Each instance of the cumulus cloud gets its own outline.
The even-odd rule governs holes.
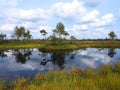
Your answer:
[[[66,18],[70,18],[68,19],[75,17],[73,18],[80,16],[82,16],[85,12],[86,14],[86,10],[83,5],[83,2],[78,2],[78,0],[73,0],[73,2],[69,3],[71,2],[67,3],[62,2],[54,4],[52,7],[53,10],[55,15],[59,17]]]
[[[94,27],[103,27],[108,26],[113,24],[114,20],[114,15],[112,14],[108,14],[104,15],[101,19],[97,19],[94,23],[91,23],[91,26]]]
[[[40,8],[36,9],[22,10],[24,9],[10,8],[12,9],[7,9],[5,12],[6,17],[17,19],[19,19],[29,21],[33,21],[31,22],[37,21],[41,19],[48,19],[50,16],[50,12],[46,10],[46,11]],[[13,12],[14,12],[14,13],[13,14]],[[8,13],[9,13],[9,14],[8,15]]]
[[[40,31],[37,31],[41,29],[38,27],[43,25],[44,27],[44,25],[51,17],[51,12],[48,11],[50,10],[45,10],[40,8],[34,9],[30,9],[26,10],[22,9],[12,8],[8,9],[10,8],[6,8],[0,15],[1,20],[3,19],[4,21],[4,23],[3,23],[0,21],[2,24],[0,24],[0,31],[2,32],[9,31],[13,31],[16,25],[17,26],[24,26],[28,29],[30,29],[33,33],[33,31],[38,32]]]
[[[94,10],[90,12],[89,12],[84,16],[83,16],[81,20],[84,22],[91,22],[97,19],[97,16],[100,14],[98,10]]]
[[[84,24],[80,25],[73,25],[72,29],[70,30],[76,30],[74,31],[79,30],[88,30],[88,25]]]
[[[114,22],[114,18],[116,17],[112,14],[107,14],[103,16],[102,16],[100,11],[96,9],[88,10],[85,5],[88,1],[89,4],[90,2],[95,4],[96,6],[98,2],[99,4],[99,0],[86,0],[82,1],[76,0],[74,0],[70,2],[58,2],[53,4],[47,8],[46,9],[40,8],[23,9],[12,7],[8,8],[4,8],[4,10],[0,9],[2,10],[0,16],[1,21],[0,22],[0,31],[12,31],[16,25],[19,26],[24,26],[28,29],[30,29],[34,34],[36,38],[35,32],[36,33],[38,33],[40,29],[46,29],[50,34],[52,30],[52,29],[56,27],[49,26],[52,24],[50,23],[55,23],[61,21],[65,24],[66,30],[70,32],[70,34],[74,35],[79,38],[80,38],[80,33],[82,32],[81,36],[83,37],[87,36],[88,38],[91,37],[90,33],[93,32],[95,32],[95,36],[96,35],[100,33],[96,32],[97,29],[100,28],[112,25]],[[17,4],[19,0],[11,0],[11,4],[9,0],[1,0],[0,3],[0,5],[5,5],[7,1],[9,5],[17,5]],[[91,30],[95,29],[92,32]],[[107,29],[103,29],[103,31],[105,30]],[[69,25],[67,24],[70,23]],[[57,21],[58,20],[60,21]]]
[[[13,24],[5,24],[0,26],[0,31],[4,30],[5,31],[13,31],[13,28],[16,26]]]

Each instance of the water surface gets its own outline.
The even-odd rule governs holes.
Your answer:
[[[89,48],[85,49],[81,49],[72,51],[66,51],[48,52],[42,52],[38,49],[28,49],[10,50],[1,50],[0,53],[0,80],[13,80],[18,78],[19,77],[34,77],[35,74],[39,72],[43,72],[42,73],[50,71],[60,70],[64,69],[70,71],[77,68],[83,69],[83,70],[89,67],[90,68],[96,69],[106,64],[110,64],[114,65],[116,62],[120,60],[120,49],[109,48],[104,49]]]

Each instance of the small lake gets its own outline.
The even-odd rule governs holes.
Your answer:
[[[10,50],[0,50],[0,80],[14,80],[18,78],[19,77],[30,77],[30,78],[34,77],[35,74],[39,72],[44,73],[50,71],[62,70],[64,69],[70,71],[77,68],[77,69],[79,68],[83,70],[84,70],[89,67],[90,68],[96,69],[106,64],[110,64],[114,65],[116,62],[120,60],[120,49],[108,48],[100,49],[102,48],[90,48],[82,49],[71,51],[66,51],[46,52],[42,52],[38,49],[34,48],[36,49],[28,49]]]

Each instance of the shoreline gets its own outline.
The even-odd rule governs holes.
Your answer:
[[[0,50],[11,49],[19,49],[34,48],[38,48],[42,50],[40,51],[53,51],[68,50],[73,50],[83,48],[120,48],[120,41],[113,41],[115,42],[107,41],[75,41],[75,43],[71,44],[67,42],[63,44],[58,45],[54,45],[50,44],[51,43],[45,45],[44,42],[45,41],[36,42],[32,41],[34,42],[9,42],[0,44]]]
[[[29,78],[19,78],[17,81],[13,82],[8,86],[6,86],[6,84],[1,82],[0,85],[0,90],[33,90],[66,90],[99,90],[119,90],[120,88],[120,69],[120,62],[117,62],[114,67],[108,64],[101,67],[99,70],[88,68],[84,71],[83,71],[80,69],[76,69],[70,72],[68,72],[64,70],[63,71],[49,72],[44,74],[40,73],[37,73],[33,80],[29,80]]]

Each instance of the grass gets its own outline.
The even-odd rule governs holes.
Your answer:
[[[0,90],[2,90],[6,87],[5,86],[1,81],[0,83]]]
[[[107,41],[73,41],[75,42],[71,44],[70,41],[64,41],[63,44],[58,45],[54,45],[50,44],[52,42],[48,41],[45,43],[47,43],[45,46],[44,41],[38,41],[40,42],[36,41],[38,42],[34,41],[29,42],[25,41],[24,42],[18,41],[10,41],[8,42],[7,42],[0,44],[0,50],[3,49],[12,49],[27,48],[38,48],[44,51],[48,51],[63,50],[70,50],[82,48],[94,47],[95,48],[120,48],[120,41],[113,41],[115,42]]]
[[[81,69],[76,69],[70,72],[64,71],[66,70],[62,71],[48,72],[49,73],[43,74],[40,73],[36,74],[36,75],[32,81],[29,81],[29,79],[22,78],[12,84],[10,88],[9,86],[9,90],[120,90],[120,64],[119,62],[113,67],[110,65],[106,65],[100,68],[98,69],[100,70],[94,70],[89,68],[84,71],[80,70]],[[0,89],[2,90],[3,85],[0,85]],[[7,87],[3,89],[6,90],[7,90]]]

